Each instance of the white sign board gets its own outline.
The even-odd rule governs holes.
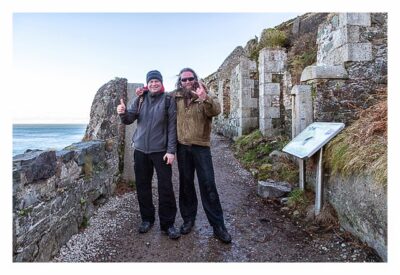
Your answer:
[[[283,148],[282,151],[290,154],[302,159],[310,157],[327,143],[343,129],[345,125],[344,123],[326,122],[314,122],[308,126],[298,135]]]

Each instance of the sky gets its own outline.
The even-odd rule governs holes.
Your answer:
[[[248,40],[260,35],[263,29],[274,27],[301,14],[302,13],[14,13],[13,18],[13,61],[14,75],[17,79],[14,87],[16,95],[24,94],[24,101],[19,104],[25,112],[16,112],[13,119],[13,123],[26,123],[73,122],[88,123],[90,108],[96,92],[102,85],[116,77],[127,78],[129,83],[145,83],[146,72],[156,69],[162,73],[166,90],[173,91],[178,73],[184,67],[192,67],[200,77],[205,77],[215,72],[229,54],[238,46],[245,46]],[[56,99],[54,104],[48,104],[47,97]]]
[[[339,0],[331,1],[309,0],[293,0],[277,1],[255,0],[238,1],[230,0],[204,0],[200,1],[168,0],[136,1],[116,0],[1,0],[0,5],[0,89],[1,93],[0,104],[0,169],[1,220],[7,225],[1,227],[0,241],[3,245],[0,254],[3,266],[15,274],[67,274],[85,272],[130,273],[140,267],[147,274],[156,271],[168,274],[176,274],[189,269],[191,274],[203,274],[207,272],[231,272],[243,274],[251,272],[272,272],[302,274],[349,274],[393,274],[399,258],[399,220],[396,212],[400,207],[397,197],[400,191],[397,180],[400,176],[396,168],[400,162],[400,156],[398,123],[400,95],[399,83],[395,80],[398,74],[398,67],[394,60],[400,60],[398,48],[398,30],[392,26],[400,26],[399,9],[392,0]],[[259,36],[263,28],[272,27],[297,15],[309,12],[389,12],[389,92],[388,105],[389,111],[388,192],[389,230],[388,263],[376,264],[310,264],[300,263],[286,264],[274,263],[190,265],[171,264],[147,265],[89,264],[85,265],[59,264],[55,265],[45,264],[25,265],[13,264],[11,256],[12,237],[12,172],[12,124],[26,122],[87,122],[92,101],[96,92],[102,85],[115,77],[125,77],[130,82],[144,82],[146,72],[152,69],[159,69],[163,74],[167,90],[172,89],[176,74],[183,66],[192,66],[202,78],[213,73],[236,46],[242,46],[255,35]],[[275,18],[272,13],[283,18]]]

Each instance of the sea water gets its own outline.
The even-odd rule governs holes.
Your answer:
[[[46,149],[60,150],[76,142],[80,142],[84,135],[87,124],[13,124],[13,156],[24,153],[28,149],[35,149],[48,150]]]

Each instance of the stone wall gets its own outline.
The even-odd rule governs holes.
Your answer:
[[[387,192],[386,187],[375,182],[373,178],[361,175],[346,177],[342,176],[338,177],[330,177],[326,183],[326,196],[337,211],[341,226],[346,230],[357,236],[371,247],[374,248],[384,261],[387,261]]]
[[[91,108],[91,118],[87,128],[83,142],[75,143],[59,151],[48,151],[34,150],[13,157],[13,260],[17,262],[48,261],[58,252],[59,248],[63,245],[87,223],[97,206],[103,204],[113,193],[119,180],[123,165],[123,153],[124,127],[120,125],[116,109],[121,97],[126,100],[126,79],[116,79],[107,83],[100,88],[96,95]]]
[[[220,115],[214,119],[214,131],[229,137],[235,138],[248,133],[258,128],[258,95],[258,83],[256,66],[256,62],[252,61],[244,56],[242,56],[235,60],[239,62],[231,72],[230,78],[218,81],[218,96],[221,106],[222,111]]]
[[[348,176],[329,176],[330,171],[325,171],[323,194],[324,201],[330,203],[334,208],[338,216],[341,227],[350,232],[375,250],[384,261],[387,261],[387,191],[387,187],[378,183],[370,176],[361,174]],[[307,184],[306,186],[315,189],[316,176],[315,170],[308,167],[306,180]]]
[[[373,13],[340,13],[338,14],[330,14],[328,21],[319,27],[317,64],[306,68],[303,72],[301,77],[305,87],[310,86],[312,97],[307,100],[313,102],[312,107],[302,104],[309,112],[313,111],[313,121],[326,121],[343,122],[347,125],[351,124],[357,117],[357,112],[367,108],[381,100],[386,95],[387,89],[387,14]],[[324,180],[325,184],[324,199],[333,205],[339,217],[341,226],[351,232],[377,251],[382,258],[387,261],[387,190],[368,176],[362,174],[350,176],[340,176],[330,177],[328,170]],[[315,170],[308,170],[307,183],[314,188],[315,184]]]
[[[313,86],[314,93],[314,121],[330,121],[343,122],[347,125],[354,121],[357,111],[367,108],[376,103],[386,91],[387,83],[387,14],[377,13],[340,13],[338,14],[331,14],[328,21],[320,26],[317,40],[318,46],[317,64],[313,69],[313,77],[302,77],[303,81]]]
[[[37,150],[16,156],[13,160],[13,232],[14,236],[13,249],[13,261],[49,261],[58,251],[61,246],[67,242],[72,235],[77,233],[80,227],[84,226],[93,213],[97,205],[103,203],[114,191],[118,176],[118,157],[112,153],[117,149],[117,145],[100,140],[75,143],[61,151],[43,151]]]

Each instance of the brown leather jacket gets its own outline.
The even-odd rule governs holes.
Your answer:
[[[177,117],[177,139],[180,144],[191,145],[210,146],[210,137],[212,125],[212,117],[217,116],[221,111],[220,105],[217,97],[209,92],[206,100],[202,101],[198,99],[192,98],[187,108],[184,101],[185,101],[182,90],[179,89],[172,92],[171,95],[176,99]]]

